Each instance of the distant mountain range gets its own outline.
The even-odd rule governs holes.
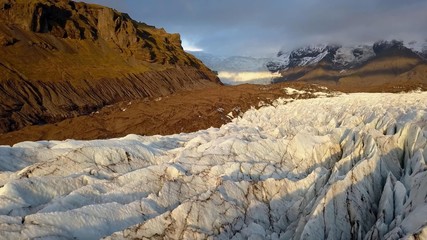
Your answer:
[[[344,69],[355,68],[376,57],[389,53],[394,53],[394,55],[402,53],[417,55],[422,58],[427,58],[427,41],[421,42],[414,41],[406,43],[402,41],[393,40],[389,41],[379,41],[371,45],[344,46],[335,44],[322,44],[304,47],[289,51],[282,50],[278,52],[277,57],[278,58],[266,63],[266,66],[270,71],[274,72],[296,67],[311,66],[315,65],[321,62],[328,62],[330,66],[335,69]]]
[[[219,77],[223,83],[233,85],[245,83],[262,84],[268,84],[272,82],[273,78],[279,75],[272,73],[269,69],[268,64],[274,62],[280,63],[279,62],[283,61],[280,57],[262,58],[239,56],[229,56],[231,57],[218,56],[209,53],[191,51],[189,52],[199,59],[212,70],[217,72]]]
[[[206,65],[210,68],[215,71],[230,71],[234,72],[241,71],[268,71],[267,63],[274,61],[279,61],[281,58],[260,58],[241,56],[230,56],[232,57],[217,56],[213,54],[202,52],[191,51],[189,52],[199,59]]]
[[[190,52],[210,68],[217,72],[222,82],[227,84],[258,83],[264,84],[300,80],[315,82],[319,83],[325,80],[332,80],[336,85],[341,78],[348,80],[355,77],[364,79],[355,81],[375,81],[368,84],[382,84],[384,76],[391,81],[397,77],[401,80],[409,78],[400,74],[411,70],[418,72],[414,67],[424,64],[427,58],[427,41],[406,42],[394,40],[380,41],[370,44],[349,46],[333,44],[322,44],[307,46],[290,51],[282,50],[274,57],[264,58],[237,56],[223,57],[203,52]],[[420,74],[415,74],[418,82],[424,80],[420,77],[426,74],[421,70]],[[331,81],[326,81],[326,84],[331,84]]]
[[[335,45],[319,45],[300,48],[289,52],[281,51],[276,55],[281,60],[268,62],[267,66],[269,70],[280,74],[280,77],[274,78],[273,83],[288,81],[295,81],[320,84],[331,87],[337,87],[351,92],[364,91],[372,91],[382,89],[389,91],[394,91],[398,88],[404,89],[421,87],[427,83],[427,42],[411,42],[407,43],[395,40],[389,41],[380,41],[370,45],[345,46]]]

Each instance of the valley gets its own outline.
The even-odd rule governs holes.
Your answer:
[[[418,29],[425,29],[425,3],[414,1],[401,7],[399,2],[356,2],[352,3],[327,1],[307,3],[287,1],[256,2],[186,1],[119,1],[92,0],[88,3],[67,0],[0,0],[0,239],[281,239],[427,239],[427,37]],[[391,31],[389,13],[400,22],[393,22]],[[130,10],[133,17],[120,9]]]

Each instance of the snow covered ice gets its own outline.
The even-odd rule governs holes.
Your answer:
[[[372,94],[362,93],[323,98],[290,101],[281,101],[277,104],[246,112],[243,116],[224,126],[187,134],[147,137],[132,135],[116,139],[88,141],[57,141],[23,142],[10,147],[0,147],[0,238],[11,239],[41,238],[114,239],[140,238],[206,239],[427,239],[427,92],[415,92],[400,94]]]

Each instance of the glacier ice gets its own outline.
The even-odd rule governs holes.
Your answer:
[[[275,101],[274,106],[266,106],[258,110],[253,109],[220,128],[212,128],[192,133],[166,136],[144,136],[130,135],[118,139],[84,141],[69,140],[59,141],[22,142],[11,147],[0,146],[0,224],[1,238],[12,239],[34,238],[121,239],[131,238],[218,239],[427,239],[427,92],[414,92],[398,94],[382,93],[375,94],[361,93],[293,101]]]

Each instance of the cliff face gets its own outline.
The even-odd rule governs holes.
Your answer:
[[[127,15],[102,6],[64,0],[59,1],[49,0],[0,0],[0,86],[0,133],[15,130],[27,125],[54,122],[68,117],[88,113],[103,106],[119,101],[145,97],[166,95],[182,89],[192,89],[220,83],[218,78],[197,59],[183,51],[179,34],[170,34],[160,29],[133,20]]]
[[[15,39],[15,42],[19,42],[19,36],[13,36],[17,29],[16,28],[32,33],[45,33],[60,40],[90,40],[93,42],[102,40],[106,42],[108,46],[120,52],[130,60],[166,64],[165,63],[190,65],[199,67],[200,63],[196,60],[182,51],[181,43],[179,34],[168,34],[163,29],[159,29],[133,20],[126,14],[118,12],[112,9],[92,4],[81,3],[65,0],[36,0],[32,1],[22,0],[0,0],[0,7],[1,14],[0,19],[9,29],[9,31],[2,31],[6,38]],[[57,46],[59,42],[48,42],[41,43],[34,41],[35,45],[39,45],[51,50],[66,50],[61,45]],[[97,45],[103,46],[102,42]],[[32,37],[27,34],[27,37]]]

